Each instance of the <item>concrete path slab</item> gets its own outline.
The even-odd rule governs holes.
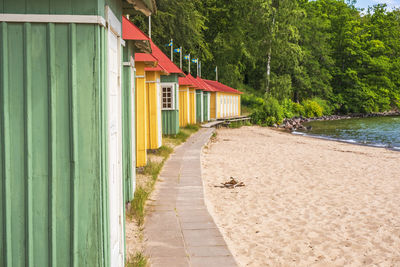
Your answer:
[[[221,267],[237,265],[220,232],[209,213],[204,202],[203,185],[201,175],[201,167],[200,156],[202,147],[207,143],[214,130],[209,128],[203,128],[189,138],[186,143],[176,149],[173,155],[169,158],[160,174],[155,190],[148,204],[149,215],[146,217],[144,234],[146,242],[146,253],[149,257],[151,266],[173,267],[178,266],[188,267],[205,266],[209,267],[216,266]]]

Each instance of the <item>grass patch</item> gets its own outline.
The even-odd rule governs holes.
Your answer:
[[[135,191],[133,200],[131,203],[130,215],[134,216],[136,218],[138,225],[142,225],[144,220],[144,209],[145,203],[149,196],[150,192],[141,187],[138,187]]]
[[[239,128],[243,126],[251,126],[251,122],[248,120],[244,121],[231,122],[227,127],[230,128]]]
[[[241,113],[243,116],[247,116],[253,113],[254,111],[254,109],[248,106],[246,106],[242,105],[241,108]]]
[[[170,147],[165,145],[163,145],[157,150],[156,150],[154,154],[158,156],[160,156],[166,158],[173,152],[173,148]]]
[[[188,130],[193,130],[195,132],[199,130],[200,126],[197,124],[192,124],[188,125],[182,128]]]
[[[148,265],[147,260],[147,259],[142,253],[138,252],[129,263],[127,263],[126,267],[146,267]]]
[[[150,160],[149,159],[147,165],[144,167],[143,172],[144,175],[148,175],[152,177],[153,180],[156,180],[162,168],[163,164],[165,160],[165,157],[163,161],[158,163]]]
[[[196,124],[191,124],[193,125],[188,125],[179,129],[181,130],[176,135],[172,135],[164,136],[163,138],[166,143],[171,143],[177,146],[185,142],[191,135],[199,130],[200,126]]]

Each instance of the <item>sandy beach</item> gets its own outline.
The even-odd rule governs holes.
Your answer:
[[[243,127],[239,129],[218,129],[216,138],[203,149],[202,160],[202,172],[207,206],[234,256],[240,266],[400,266],[400,153],[381,148],[374,148],[293,135],[267,128],[255,127]],[[246,186],[233,189],[215,187],[229,180],[231,176],[241,182]]]

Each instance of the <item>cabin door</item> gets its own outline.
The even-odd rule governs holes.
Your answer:
[[[111,255],[110,258],[111,266],[124,266],[124,259],[123,214],[123,194],[122,185],[123,181],[122,176],[122,142],[121,101],[121,88],[120,75],[121,71],[120,50],[120,38],[109,28],[108,35],[108,90],[107,94],[108,116],[108,152],[109,206],[109,220],[110,242]]]

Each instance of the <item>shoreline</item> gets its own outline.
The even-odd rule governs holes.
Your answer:
[[[392,111],[388,112],[374,113],[365,114],[361,114],[357,113],[345,115],[330,115],[318,117],[309,118],[301,117],[285,118],[281,124],[276,126],[275,128],[279,128],[284,129],[288,131],[295,131],[299,129],[304,129],[308,130],[309,129],[302,124],[314,121],[333,121],[340,120],[355,119],[383,117],[395,117],[400,116],[400,111]]]
[[[295,130],[290,132],[286,131],[281,131],[283,132],[299,136],[314,138],[327,141],[330,141],[342,143],[368,147],[386,149],[392,151],[400,152],[400,147],[392,147],[385,145],[361,143],[354,140],[339,139],[337,138],[328,137],[319,135],[315,135],[304,132],[299,132]],[[275,130],[275,127],[271,129]]]
[[[247,126],[236,129],[218,129],[216,138],[203,150],[202,159],[203,181],[207,206],[229,247],[240,266],[336,266],[353,265],[357,266],[374,265],[395,266],[400,264],[400,238],[398,234],[400,222],[400,180],[398,176],[400,169],[398,152],[369,146],[363,146],[311,137],[306,138],[277,129]],[[228,180],[232,176],[239,182],[243,182],[246,186],[232,189],[215,187]]]

